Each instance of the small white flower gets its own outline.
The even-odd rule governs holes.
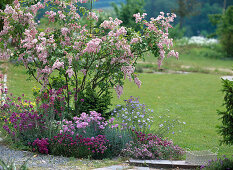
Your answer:
[[[183,124],[186,124],[186,122],[183,122]]]
[[[161,127],[163,127],[163,124],[158,125]]]

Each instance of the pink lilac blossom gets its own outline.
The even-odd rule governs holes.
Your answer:
[[[141,22],[143,18],[146,18],[144,17],[148,14],[144,13],[143,13],[141,17],[140,13],[138,13],[133,15],[135,17],[136,23]]]
[[[89,12],[89,17],[97,21],[98,21],[98,15],[97,17],[96,13],[92,12]]]
[[[78,0],[78,2],[83,3],[87,3],[89,1],[87,0]]]
[[[63,11],[58,11],[59,17],[61,20],[65,20],[66,16],[61,12]]]
[[[130,44],[134,44],[142,41],[141,40],[140,38],[133,38],[130,43]]]
[[[117,94],[117,95],[119,99],[122,94],[123,92],[123,87],[119,85],[118,84],[115,88],[115,90]]]
[[[60,29],[62,30],[61,31],[62,35],[67,36],[67,33],[69,33],[69,29],[65,27]]]
[[[99,51],[101,47],[101,45],[100,45],[102,41],[101,39],[97,38],[93,39],[92,40],[88,42],[86,47],[83,51],[85,54],[85,52],[92,53],[92,52],[95,53],[99,52]]]
[[[121,70],[124,74],[124,78],[126,78],[126,75],[128,77],[131,82],[132,78],[131,76],[134,72],[135,68],[132,66],[122,66]]]
[[[31,6],[30,9],[34,14],[35,16],[37,12],[40,8],[41,9],[45,8],[45,5],[40,2],[39,2],[36,4]]]
[[[80,70],[84,75],[85,77],[86,74],[86,69],[82,69]]]
[[[50,22],[55,22],[55,20],[56,12],[52,11],[46,11],[45,14],[47,14]]]
[[[135,77],[134,80],[135,83],[138,87],[139,89],[141,86],[141,82],[138,77]]]
[[[118,19],[117,18],[113,21],[112,17],[109,17],[109,21],[106,20],[99,26],[104,28],[107,29],[112,29],[112,30],[117,27],[122,23],[122,21]]]
[[[179,57],[179,53],[174,51],[175,50],[171,50],[168,54],[167,57],[173,56],[176,57],[177,60]]]
[[[58,69],[63,68],[64,70],[64,62],[61,62],[57,59],[53,65],[52,67],[53,71],[54,69]]]
[[[69,70],[66,71],[66,75],[67,73],[70,79],[74,73],[73,69],[71,67],[67,69]]]

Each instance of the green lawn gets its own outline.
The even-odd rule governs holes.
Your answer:
[[[179,60],[177,60],[173,57],[164,60],[163,64],[161,68],[165,69],[179,70],[196,72],[220,74],[227,74],[220,70],[223,69],[233,69],[233,59],[227,59],[223,57],[222,53],[220,53],[218,47],[216,46],[217,49],[208,47],[202,47],[194,46],[188,45],[190,46],[175,46],[175,50],[179,52]],[[156,63],[156,59],[149,53],[146,53],[148,54],[145,54],[145,61],[140,60],[140,62],[138,67],[142,68],[145,67],[150,69],[151,70],[157,70],[158,68]],[[217,68],[213,70],[212,71],[208,70],[208,68]],[[185,68],[182,66],[189,66],[192,68]]]
[[[8,63],[7,66],[8,66],[7,73],[7,85],[9,89],[9,92],[16,96],[20,96],[23,94],[25,94],[25,98],[26,97],[31,100],[33,99],[33,96],[32,91],[33,87],[38,86],[39,86],[37,82],[32,78],[30,81],[29,78],[24,67],[22,66],[15,66],[11,64]]]
[[[141,74],[140,77],[142,82],[142,86],[139,90],[136,85],[127,81],[124,89],[124,93],[119,101],[115,95],[113,103],[117,104],[128,98],[132,95],[136,97],[140,96],[140,101],[151,107],[155,112],[160,114],[167,113],[169,108],[171,114],[175,115],[182,121],[187,122],[181,133],[173,134],[168,136],[177,144],[185,148],[189,148],[192,150],[203,150],[210,149],[214,147],[219,147],[219,156],[224,154],[229,156],[233,155],[233,147],[223,146],[219,146],[220,135],[218,135],[216,126],[220,123],[219,118],[216,112],[217,109],[225,109],[221,106],[223,101],[223,95],[221,91],[221,83],[220,76],[216,75],[192,73],[187,75],[181,74]]]

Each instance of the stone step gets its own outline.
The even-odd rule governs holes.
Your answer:
[[[156,168],[177,168],[190,169],[194,169],[200,167],[200,165],[195,165],[187,163],[184,161],[178,161],[162,160],[134,160],[132,159],[127,162],[128,163],[131,165],[138,166],[142,166]]]

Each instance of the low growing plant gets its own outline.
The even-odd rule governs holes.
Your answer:
[[[127,100],[123,100],[125,101],[125,105],[117,105],[117,107],[111,111],[112,115],[116,117],[116,120],[123,129],[128,129],[131,134],[132,130],[139,131],[143,133],[147,134],[152,132],[158,136],[162,137],[166,134],[170,132],[175,133],[173,128],[186,124],[185,122],[182,122],[172,116],[168,114],[163,114],[163,115],[156,113],[154,113],[153,109],[149,109],[147,105],[143,104],[140,103],[138,98],[132,96]],[[152,123],[153,125],[153,130],[151,127]]]
[[[128,146],[126,147],[127,148],[122,150],[122,156],[128,157],[136,159],[156,159],[161,160],[165,159],[172,160],[180,159],[184,154],[184,150],[178,146],[173,144],[174,143],[170,140],[162,139],[162,138],[155,135],[149,134],[145,134],[141,132],[138,132],[133,130],[134,133],[133,140],[125,146]]]
[[[49,146],[51,153],[58,155],[63,155],[82,158],[86,158],[90,157],[95,158],[102,158],[118,156],[123,148],[125,148],[125,144],[130,141],[131,138],[128,133],[124,131],[120,131],[117,124],[113,124],[114,119],[113,118],[107,121],[100,115],[102,114],[93,111],[89,114],[83,113],[78,117],[74,117],[72,121],[63,120],[63,124],[62,129],[59,134],[55,136],[49,141],[50,145]]]
[[[205,170],[229,170],[233,169],[233,161],[232,157],[231,159],[228,158],[224,155],[223,157],[218,159],[209,161],[207,165],[202,165],[200,169]]]
[[[15,164],[15,162],[11,160],[11,161],[6,162],[2,159],[0,157],[0,166],[1,170],[17,170],[15,169],[22,170],[28,170],[27,163],[31,158],[28,158],[18,169],[17,166]]]
[[[118,105],[112,112],[112,116],[113,114],[116,118],[116,119],[121,126],[122,128],[131,130],[140,131],[144,133],[148,133],[150,130],[151,126],[153,122],[153,118],[151,114],[153,113],[153,110],[149,109],[145,104],[140,104],[138,98],[131,96],[130,99],[126,100],[125,101],[125,105]]]

